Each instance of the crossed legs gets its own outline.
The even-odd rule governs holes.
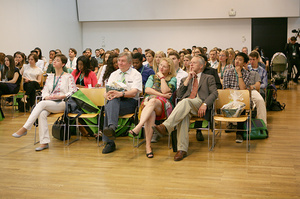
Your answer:
[[[146,153],[148,153],[152,152],[151,145],[151,140],[153,133],[152,126],[154,126],[156,117],[157,116],[161,115],[163,110],[162,109],[162,104],[160,100],[156,99],[152,98],[154,99],[149,100],[146,105],[142,111],[140,119],[140,121],[138,124],[132,131],[136,133],[140,132],[141,128],[142,130],[143,125],[145,125],[146,145]]]

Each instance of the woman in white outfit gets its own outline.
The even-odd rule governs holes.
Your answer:
[[[71,74],[63,72],[63,68],[67,62],[67,56],[59,54],[54,57],[53,65],[55,69],[55,75],[49,75],[46,81],[46,83],[42,92],[42,96],[43,100],[36,105],[23,127],[19,129],[16,133],[12,134],[13,137],[19,138],[27,134],[27,131],[30,130],[33,124],[38,117],[39,127],[40,146],[36,148],[36,151],[40,151],[49,148],[49,144],[50,140],[49,131],[47,121],[47,116],[51,113],[59,113],[65,111],[65,103],[63,99],[73,94],[77,90],[73,76]]]

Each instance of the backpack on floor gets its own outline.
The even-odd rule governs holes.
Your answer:
[[[277,89],[275,85],[273,84],[269,84],[267,87],[267,92],[266,107],[268,111],[280,111],[284,109],[286,105],[284,104],[286,103],[281,104],[281,103],[277,101]]]
[[[251,122],[251,129],[250,138],[251,140],[256,139],[263,139],[268,138],[268,131],[266,126],[263,120],[261,119],[252,119]],[[245,131],[243,135],[244,139],[245,141],[246,139],[247,134]],[[244,129],[246,129],[246,122],[244,125]]]

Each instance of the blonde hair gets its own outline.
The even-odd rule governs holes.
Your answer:
[[[161,59],[160,64],[162,61],[166,61],[168,63],[170,70],[169,74],[165,77],[166,81],[170,81],[172,79],[170,78],[176,77],[176,73],[173,60],[169,58],[164,57],[164,58]],[[156,73],[157,75],[157,70]]]
[[[228,51],[228,53],[232,55],[233,59],[233,60],[228,60],[232,62],[229,63],[233,64],[232,63],[235,58],[236,55],[233,49],[231,48],[230,48],[226,51]],[[229,55],[228,58],[229,59]]]
[[[222,52],[225,53],[226,57],[227,57],[226,61],[226,65],[225,65],[226,67],[229,63],[230,64],[229,56],[229,52],[227,50],[223,50],[219,53],[221,54]],[[221,72],[221,68],[222,66],[220,61],[219,60],[218,69],[217,67],[217,72],[220,73]]]
[[[156,61],[156,57],[159,55],[163,56],[161,57],[163,58],[167,57],[166,56],[164,52],[162,51],[157,51],[155,54],[153,60],[154,58],[153,69],[156,73],[157,72],[159,63],[157,65]]]

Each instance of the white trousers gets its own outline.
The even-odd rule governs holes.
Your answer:
[[[252,95],[252,99],[255,104],[257,108],[257,119],[262,119],[265,123],[267,127],[267,114],[265,102],[260,93],[256,90],[252,90],[251,95]]]
[[[28,130],[30,130],[33,124],[36,120],[38,117],[40,144],[45,144],[50,143],[50,138],[48,125],[47,120],[48,115],[51,113],[59,113],[64,112],[65,108],[65,101],[57,102],[49,100],[43,100],[36,105],[23,127]]]

